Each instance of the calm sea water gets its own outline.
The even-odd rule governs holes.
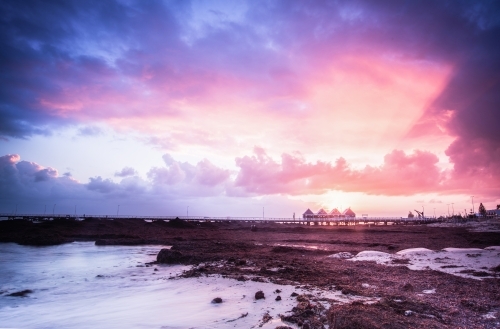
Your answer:
[[[162,246],[95,246],[93,242],[76,242],[59,246],[41,247],[31,247],[8,243],[0,244],[0,328],[216,328],[245,328],[258,327],[264,313],[269,312],[274,318],[271,323],[266,324],[261,328],[275,328],[280,322],[278,313],[284,314],[294,306],[294,300],[288,296],[294,291],[302,292],[293,287],[248,281],[244,282],[217,277],[181,279],[170,279],[187,268],[182,266],[161,266],[145,267],[144,263],[153,261]],[[6,295],[29,288],[34,292],[24,297],[11,297]],[[263,290],[267,298],[256,302],[253,297],[257,290]],[[282,301],[276,303],[274,290],[281,289]],[[225,303],[212,305],[211,300],[216,297],[222,297]],[[247,313],[246,317],[239,318]]]

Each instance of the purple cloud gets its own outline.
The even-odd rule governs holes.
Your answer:
[[[133,168],[129,167],[125,167],[120,171],[115,173],[114,176],[117,177],[124,177],[133,176],[137,174],[137,171]]]

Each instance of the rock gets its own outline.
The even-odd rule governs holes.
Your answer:
[[[281,293],[281,290],[280,289],[276,289],[275,292],[276,293]]]
[[[295,292],[292,292],[291,297],[295,297],[299,295]]]
[[[246,281],[246,278],[242,275],[238,277],[237,280],[238,281],[244,281],[242,282]]]
[[[39,246],[47,246],[64,244],[73,242],[73,240],[54,234],[47,234],[49,235],[31,236],[25,237],[21,240],[17,242],[22,245]]]
[[[267,281],[265,280],[261,277],[254,277],[250,280],[256,282],[261,282],[263,283]]]
[[[25,297],[29,294],[33,293],[33,291],[28,289],[26,290],[18,291],[7,295],[7,296],[16,297]]]
[[[275,300],[277,301],[281,301],[282,297],[281,299],[281,296],[278,295]]]
[[[175,250],[165,249],[161,249],[157,256],[157,261],[158,263],[171,264],[180,264],[183,258],[183,256],[181,252]]]
[[[223,302],[222,298],[218,297],[217,297],[213,299],[211,303],[216,304],[222,303]]]
[[[414,289],[413,285],[410,284],[410,283],[406,283],[402,286],[402,290],[405,291],[413,291]]]
[[[291,327],[287,326],[279,326],[274,329],[293,329]]]
[[[261,299],[265,299],[265,295],[264,295],[263,291],[259,291],[255,293],[255,299],[257,300]]]
[[[261,326],[266,323],[270,321],[271,319],[272,321],[272,315],[271,317],[269,313],[265,313],[263,316],[262,320],[262,324]]]
[[[302,295],[298,295],[296,299],[299,302],[308,302],[309,300],[309,298],[304,294]]]
[[[192,224],[187,221],[180,219],[178,217],[176,218],[171,220],[166,224],[170,227],[177,228],[195,228],[195,225]]]
[[[154,271],[158,271],[158,268],[155,268]]]
[[[95,245],[97,246],[112,245],[122,245],[129,246],[142,245],[147,244],[147,242],[149,242],[144,239],[138,238],[107,238],[103,239],[98,239],[95,241]]]

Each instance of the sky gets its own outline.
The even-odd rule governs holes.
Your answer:
[[[480,201],[490,210],[500,203],[500,3],[495,1],[140,1],[129,0],[83,1],[6,1],[0,2],[0,213],[27,213],[157,215],[289,217],[301,215],[308,207],[314,211],[351,208],[358,215],[403,217],[415,209],[438,216],[478,209]]]

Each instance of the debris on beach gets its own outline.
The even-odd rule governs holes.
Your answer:
[[[347,259],[349,259],[355,256],[349,252],[340,252],[327,256],[330,258]]]
[[[25,289],[27,290],[23,290],[12,293],[7,295],[7,296],[12,297],[27,297],[27,295],[33,293],[33,291],[29,289]]]
[[[211,303],[215,304],[219,304],[223,302],[222,298],[218,297],[217,297],[213,299]]]

